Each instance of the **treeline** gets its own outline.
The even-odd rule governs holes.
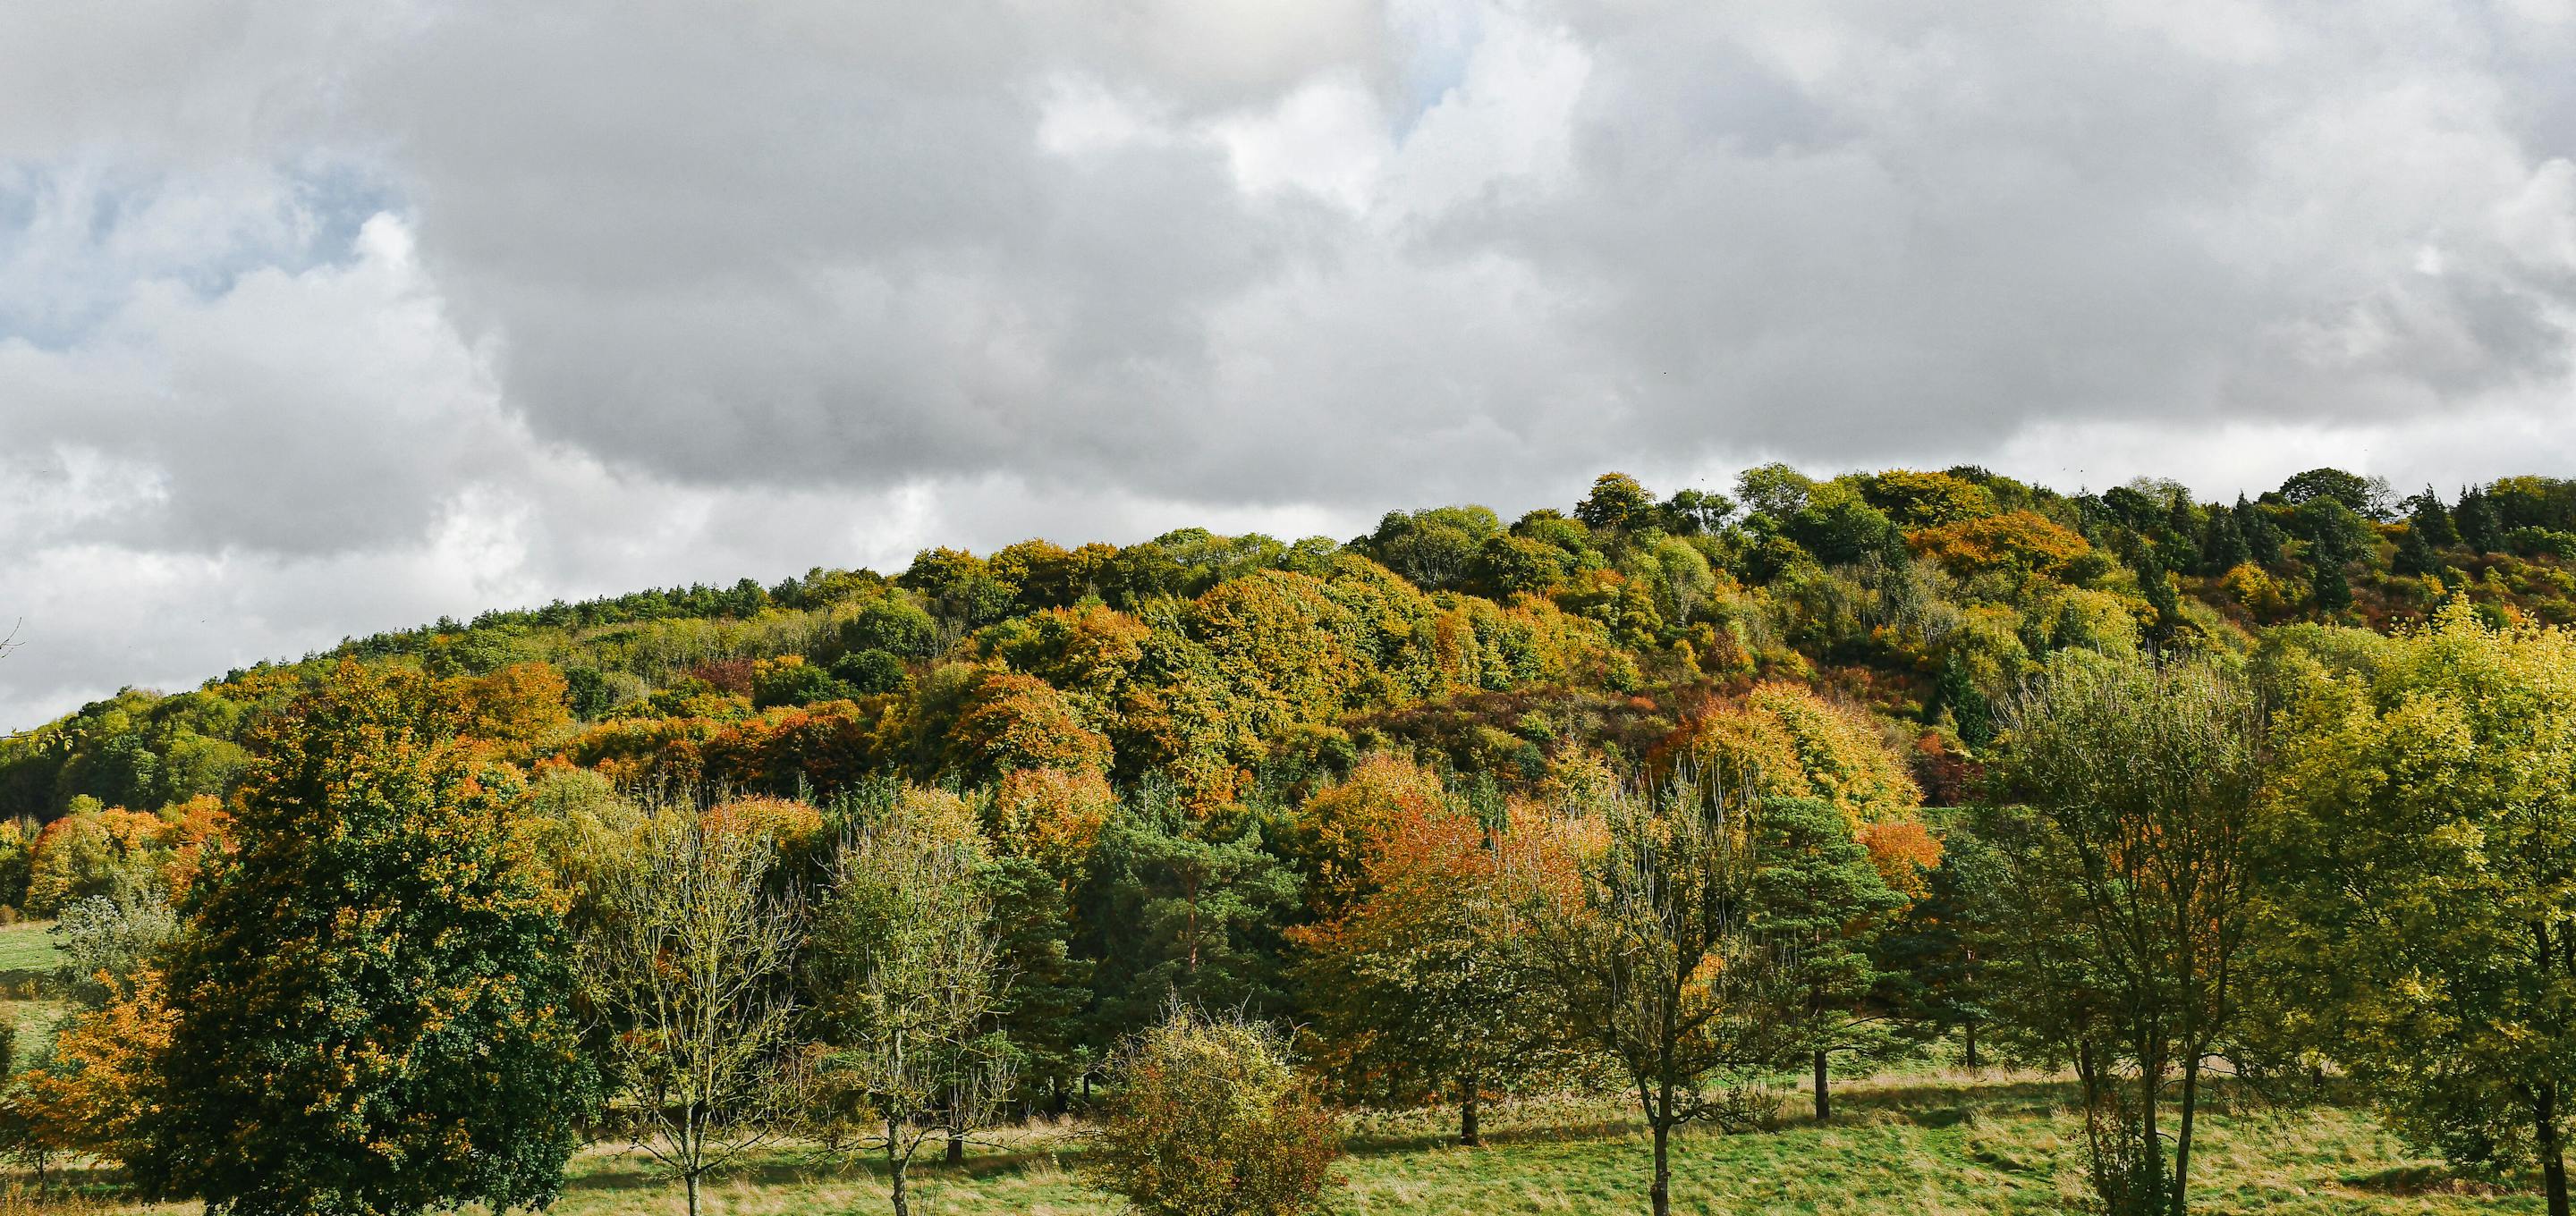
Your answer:
[[[1567,738],[1528,792],[1456,785],[1402,754],[1373,752],[1290,807],[1197,806],[1160,778],[1117,792],[1096,769],[1010,768],[992,785],[943,787],[877,776],[820,801],[639,791],[541,753],[561,692],[518,671],[448,679],[348,663],[259,726],[235,796],[159,836],[123,810],[93,870],[74,864],[59,925],[83,1009],[13,1067],[0,1113],[0,1148],[41,1168],[63,1152],[118,1160],[139,1190],[255,1212],[545,1205],[574,1149],[604,1133],[644,1146],[684,1188],[775,1139],[883,1162],[899,1212],[914,1157],[1029,1111],[1104,1108],[1094,1169],[1146,1211],[1304,1212],[1329,1180],[1330,1104],[1451,1104],[1471,1145],[1481,1103],[1505,1093],[1593,1089],[1632,1096],[1652,1135],[1651,1208],[1670,1209],[1669,1135],[1690,1122],[1760,1128],[1787,1080],[1810,1085],[1816,1120],[1832,1118],[1830,1076],[1950,1043],[2076,1072],[2091,1190],[2110,1212],[2183,1211],[2210,1069],[2285,1102],[2321,1098],[2330,1072],[2357,1081],[2408,1138],[2475,1174],[2537,1169],[2553,1210],[2563,1210],[2576,901],[2576,635],[2550,626],[2494,630],[2462,599],[2420,631],[2282,630],[2242,655],[2062,649],[2005,702],[1976,803],[1931,811],[1865,716],[1778,681],[1707,703],[1631,769]]]

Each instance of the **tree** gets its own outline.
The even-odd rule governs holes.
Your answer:
[[[1135,804],[1121,808],[1105,825],[1077,906],[1085,932],[1080,953],[1096,961],[1097,1014],[1113,1033],[1146,1023],[1175,998],[1207,1008],[1246,1008],[1259,1015],[1285,1006],[1277,975],[1280,954],[1278,928],[1298,902],[1297,881],[1248,828],[1229,833],[1206,821],[1187,822],[1176,807],[1149,789]]]
[[[1093,1186],[1125,1198],[1144,1216],[1296,1216],[1317,1211],[1340,1149],[1333,1119],[1303,1088],[1290,1064],[1282,1032],[1270,1024],[1241,1017],[1212,1018],[1188,1006],[1175,1004],[1165,1018],[1122,1044],[1113,1067],[1119,1097],[1090,1138],[1084,1168]]]
[[[483,763],[480,747],[457,738],[458,715],[417,674],[369,672],[345,662],[321,687],[284,710],[257,735],[257,757],[236,803],[228,852],[216,853],[179,905],[187,927],[172,952],[165,989],[175,1020],[161,1065],[168,1089],[145,1127],[149,1148],[136,1172],[155,1189],[192,1194],[242,1216],[311,1212],[404,1213],[468,1202],[537,1207],[552,1199],[597,1087],[570,1016],[575,981],[555,899],[504,844],[516,772]]]
[[[981,873],[984,863],[970,824],[947,824],[912,811],[919,803],[906,801],[881,820],[858,827],[834,857],[829,897],[817,913],[810,965],[817,1013],[832,1034],[826,1073],[865,1101],[872,1126],[850,1144],[880,1153],[888,1170],[892,1206],[898,1216],[909,1216],[908,1169],[926,1140],[945,1131],[952,1161],[960,1159],[966,1136],[995,1122],[1012,1086],[1013,1064],[1006,1040],[991,1028],[1009,984]]]
[[[2503,517],[2485,489],[2473,488],[2464,492],[2453,511],[2453,520],[2462,543],[2474,552],[2482,554],[2502,551],[2505,546],[2505,529]]]
[[[2436,491],[2428,484],[2424,490],[2407,498],[2400,504],[2405,510],[2411,532],[2421,537],[2424,543],[2435,548],[2446,548],[2460,543],[2460,536],[2449,511]]]
[[[2180,598],[2163,564],[2153,550],[2146,550],[2141,553],[2136,569],[2136,574],[2144,600],[2155,613],[2155,621],[2148,631],[2148,638],[2159,647],[2169,647],[2175,641],[2184,622],[2181,613]]]
[[[2248,502],[2240,492],[2231,513],[2246,544],[2251,560],[2262,567],[2275,567],[2279,564],[2282,539],[2280,529],[2269,513],[2259,504]]]
[[[2097,1193],[2115,1213],[2184,1212],[2202,1063],[2224,1039],[2239,1007],[2238,984],[2253,916],[2252,823],[2260,777],[2262,714],[2243,677],[2204,659],[2169,663],[2061,650],[2035,684],[2009,706],[2011,736],[2001,770],[2007,788],[2030,806],[1999,839],[2023,931],[2021,969],[2055,991],[2013,1010],[2031,1032],[2072,1047],[2085,1086]],[[2179,1111],[2169,1167],[2158,1112],[2170,1097]],[[2129,1094],[2113,1064],[2126,1065]]]
[[[1616,472],[1602,474],[1594,481],[1590,493],[1576,508],[1574,517],[1593,530],[1625,531],[1649,527],[1657,522],[1657,506],[1651,496],[1633,476]]]
[[[1995,1016],[1995,999],[1985,963],[1996,933],[2004,877],[1999,858],[1962,816],[1951,821],[1941,836],[1941,858],[1928,877],[1926,893],[1907,906],[1877,943],[1882,964],[1892,975],[1887,987],[1889,999],[1914,1031],[1958,1032],[1962,1040],[1964,1065],[1972,1070],[1980,1067],[1979,1030]]]
[[[665,809],[644,824],[629,863],[603,878],[601,922],[582,944],[582,958],[608,1036],[607,1073],[624,1101],[616,1105],[634,1142],[683,1183],[691,1216],[698,1211],[699,1183],[706,1175],[777,1135],[798,1107],[790,978],[800,926],[794,901],[768,890],[777,848],[765,833],[720,828],[683,809]]]
[[[2385,479],[2358,475],[2331,467],[2321,467],[2294,475],[2285,481],[2279,491],[2280,500],[2296,507],[2321,499],[2333,500],[2356,514],[2373,519],[2382,519],[2388,515],[2390,489]]]
[[[1362,898],[1331,920],[1289,931],[1301,954],[1294,973],[1314,1019],[1318,1071],[1346,1092],[1385,1100],[1412,1101],[1449,1092],[1457,1095],[1460,1144],[1479,1145],[1478,1102],[1489,1087],[1538,1074],[1553,1064],[1552,1020],[1518,955],[1499,858],[1483,826],[1461,812],[1437,804],[1404,806],[1361,862]]]
[[[2368,1088],[2411,1142],[2435,1149],[2463,1168],[2504,1169],[2536,1162],[2553,1216],[2570,1211],[2564,1154],[2576,1089],[2576,837],[2576,637],[2560,629],[2492,630],[2456,598],[2426,631],[2377,642],[2367,664],[2335,675],[2317,670],[2300,681],[2281,730],[2281,776],[2269,843],[2271,865],[2289,877],[2268,905],[2267,954],[2310,1018],[2306,1038],[2339,1060]]]
[[[1758,860],[1752,895],[1759,932],[1786,959],[1786,985],[1795,997],[1786,1044],[1812,1068],[1815,1119],[1830,1121],[1829,1061],[1835,1053],[1882,1059],[1903,1046],[1875,999],[1893,976],[1880,968],[1872,950],[1889,917],[1908,902],[1884,881],[1846,816],[1829,802],[1813,798],[1766,799],[1754,819]]]
[[[1654,1216],[1670,1216],[1669,1140],[1674,1128],[1699,1119],[1738,1123],[1750,1118],[1752,1098],[1744,1087],[1725,1083],[1773,1065],[1782,1055],[1796,998],[1784,961],[1758,929],[1754,803],[1746,793],[1684,773],[1646,791],[1598,789],[1576,795],[1547,829],[1553,847],[1515,849],[1522,917],[1534,965],[1572,1032],[1616,1062],[1633,1087],[1654,1143],[1650,1203]]]

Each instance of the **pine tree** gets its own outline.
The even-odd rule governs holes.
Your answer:
[[[2452,515],[2460,541],[2473,551],[2481,554],[2499,552],[2505,548],[2505,531],[2500,514],[2484,489],[2472,488],[2464,491]]]
[[[2241,492],[2232,510],[2238,529],[2243,537],[2252,560],[2267,568],[2277,567],[2281,558],[2282,535],[2278,526],[2263,508],[2246,500]]]
[[[1906,898],[1889,888],[1841,810],[1819,798],[1766,799],[1756,819],[1761,865],[1753,884],[1760,933],[1790,960],[1788,970],[1798,1006],[1792,1018],[1793,1059],[1812,1068],[1815,1119],[1830,1121],[1829,1066],[1835,1053],[1882,1060],[1905,1045],[1875,997],[1894,977],[1878,965],[1873,949],[1889,915],[1905,906]]]
[[[2211,510],[2202,540],[2200,570],[2205,575],[2217,577],[2251,560],[2253,556],[2234,512],[2229,510]]]
[[[326,683],[265,727],[231,827],[233,848],[192,884],[181,909],[189,924],[169,966],[168,995],[177,1015],[165,1063],[168,1096],[148,1120],[149,1150],[136,1172],[157,1190],[198,1196],[236,1216],[329,1212],[371,1216],[461,1205],[539,1206],[553,1199],[597,1087],[569,1015],[575,985],[558,910],[529,867],[513,863],[504,846],[512,770],[484,764],[422,676],[343,665]]]

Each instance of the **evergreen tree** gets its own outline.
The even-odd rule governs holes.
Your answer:
[[[1095,962],[1070,955],[1071,913],[1063,887],[1036,861],[1023,857],[1002,857],[993,862],[985,876],[1004,972],[1012,978],[1000,1026],[1022,1058],[1021,1076],[1034,1093],[1042,1090],[1055,1111],[1063,1112],[1071,1084],[1077,1080],[1086,1054],[1090,984]]]
[[[1904,897],[1888,887],[1843,811],[1820,798],[1766,799],[1755,820],[1760,862],[1752,890],[1759,932],[1789,960],[1787,979],[1796,999],[1789,1034],[1794,1061],[1812,1068],[1815,1120],[1830,1121],[1830,1057],[1842,1053],[1866,1060],[1886,1059],[1904,1045],[1883,1008],[1872,1000],[1895,977],[1880,967],[1873,949],[1889,915],[1906,905]]]
[[[2428,485],[2422,492],[2407,499],[2404,504],[2411,529],[2422,536],[2426,543],[2435,548],[2449,547],[2460,543],[2460,537],[2451,514],[2433,488]]]
[[[2202,537],[2200,570],[2204,575],[2215,577],[2251,560],[2253,555],[2234,511],[2214,508],[2208,516]]]
[[[2277,567],[2281,558],[2282,534],[2271,517],[2260,505],[2248,502],[2240,492],[2232,511],[2238,529],[2245,541],[2251,560],[2267,568]]]
[[[2353,600],[2351,586],[2340,563],[2327,559],[2319,562],[2312,578],[2314,604],[2318,611],[2330,616],[2344,612],[2352,606]]]
[[[161,1191],[198,1195],[236,1216],[409,1213],[467,1203],[538,1207],[553,1199],[597,1087],[569,1016],[575,984],[558,912],[529,867],[513,864],[503,847],[514,772],[484,766],[422,676],[347,664],[265,728],[231,828],[233,846],[191,885],[182,907],[189,926],[171,961],[167,987],[177,1019],[164,1065],[169,1088],[147,1124],[150,1150],[136,1172]]]
[[[2398,541],[2392,560],[2392,569],[2399,574],[2419,576],[2435,573],[2441,566],[2440,558],[2419,526],[2410,526]]]
[[[2462,543],[2475,552],[2482,554],[2500,552],[2505,549],[2505,530],[2501,514],[2483,487],[2465,490],[2452,514],[2454,525]]]
[[[2177,493],[2171,500],[2162,534],[2157,540],[2161,559],[2168,570],[2187,571],[2198,567],[2204,559],[2198,541],[2204,530],[2200,516],[2187,494]]]
[[[2157,617],[2148,632],[2148,639],[2157,647],[2168,647],[2173,644],[2183,623],[2179,595],[2156,554],[2151,549],[2141,553],[2136,573],[2142,595]]]
[[[1878,942],[1881,965],[1888,974],[1885,998],[1913,1033],[1954,1032],[1961,1035],[1965,1067],[1980,1067],[1979,1035],[1993,1017],[1991,988],[1983,965],[2001,908],[1998,891],[2004,877],[2001,860],[1963,816],[1941,832],[1941,859],[1928,875],[1927,890],[1904,910]]]
[[[1225,834],[1206,821],[1193,821],[1152,792],[1120,810],[1104,825],[1078,905],[1085,930],[1082,956],[1098,961],[1094,982],[1099,1029],[1113,1036],[1151,1023],[1175,998],[1203,1008],[1242,1009],[1263,1016],[1286,1006],[1279,980],[1282,945],[1279,928],[1298,901],[1298,882],[1280,861],[1262,848],[1256,830]]]
[[[1946,656],[1925,709],[1927,719],[1936,718],[1941,709],[1948,709],[1960,741],[1970,749],[1983,749],[1995,738],[1995,726],[1991,703],[1976,683],[1963,655],[1954,649]]]

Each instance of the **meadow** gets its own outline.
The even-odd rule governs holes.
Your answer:
[[[2080,1123],[2070,1082],[2026,1072],[1899,1074],[1847,1085],[1835,1123],[1823,1127],[1798,1119],[1798,1096],[1784,1092],[1779,1124],[1734,1134],[1694,1128],[1676,1137],[1675,1211],[1693,1214],[1867,1214],[2075,1213],[2085,1211]],[[1447,1142],[1450,1114],[1439,1110],[1355,1114],[1346,1123],[1351,1145],[1330,1210],[1350,1216],[1501,1216],[1643,1211],[1647,1164],[1645,1130],[1610,1102],[1557,1099],[1505,1103],[1488,1117],[1487,1146],[1469,1150]],[[2408,1152],[2366,1111],[2338,1104],[2283,1105],[2225,1092],[2206,1109],[2192,1209],[2209,1214],[2444,1216],[2542,1211],[2536,1192],[2457,1179],[2437,1161]],[[1039,1125],[1005,1131],[960,1167],[917,1165],[914,1210],[927,1216],[1109,1216],[1122,1206],[1081,1185],[1079,1136],[1071,1125]],[[858,1216],[887,1210],[881,1174],[788,1146],[765,1150],[706,1189],[709,1216]],[[636,1152],[601,1146],[576,1157],[556,1213],[573,1216],[681,1211],[681,1195]],[[117,1203],[106,1177],[74,1173],[66,1180],[87,1199],[65,1197],[0,1211],[195,1214],[199,1206]]]

